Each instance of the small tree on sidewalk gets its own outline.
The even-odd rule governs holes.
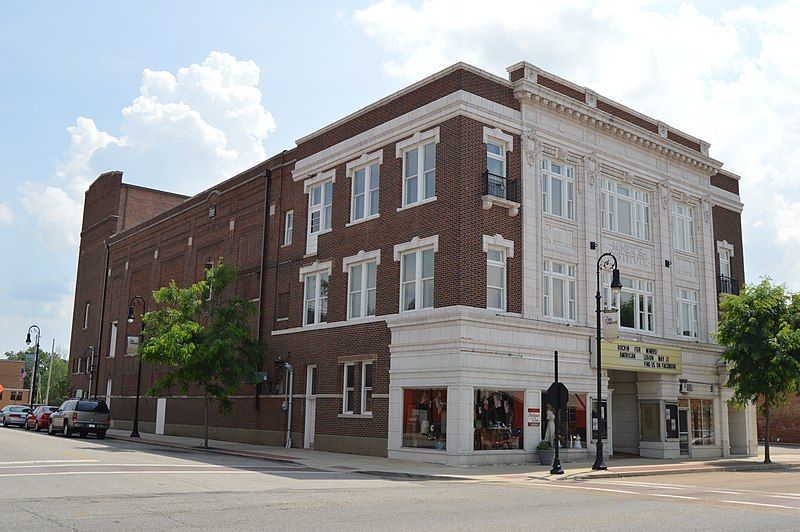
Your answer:
[[[725,295],[720,303],[721,317],[718,325],[717,338],[720,344],[726,347],[723,357],[730,365],[729,384],[734,390],[733,403],[742,407],[761,398],[766,423],[765,440],[765,463],[770,463],[770,434],[771,412],[774,408],[786,403],[791,395],[797,392],[800,383],[800,297],[788,293],[783,285],[773,286],[768,278],[757,285],[745,285],[740,295]]]
[[[210,401],[217,401],[220,412],[230,412],[232,408],[230,397],[245,384],[255,384],[257,371],[265,356],[265,347],[254,338],[247,322],[257,314],[257,306],[248,300],[227,294],[226,289],[237,278],[237,270],[220,262],[206,271],[206,278],[186,288],[178,288],[174,281],[152,293],[159,309],[148,313],[144,316],[146,339],[140,349],[142,360],[149,363],[170,366],[170,370],[156,381],[147,395],[157,396],[178,388],[183,395],[194,385],[204,390],[204,447],[208,448],[208,415]]]

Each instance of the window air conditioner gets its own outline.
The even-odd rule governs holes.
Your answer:
[[[689,393],[693,391],[693,386],[691,383],[685,382],[680,382],[680,387],[679,389],[680,393],[685,394]]]

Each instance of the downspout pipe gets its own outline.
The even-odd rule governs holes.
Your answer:
[[[259,276],[259,295],[257,335],[259,343],[263,343],[264,339],[264,291],[265,283],[264,279],[265,269],[265,262],[267,258],[268,246],[269,216],[269,197],[271,177],[272,173],[270,169],[266,169],[265,174],[265,183],[262,238],[262,255]],[[262,383],[260,382],[256,384],[255,397],[255,406],[256,410],[260,410],[260,394]]]
[[[284,366],[287,373],[287,388],[286,397],[284,403],[284,407],[287,411],[286,447],[287,449],[292,447],[291,429],[292,425],[292,410],[293,388],[293,365],[285,361]]]
[[[105,317],[105,311],[109,269],[110,253],[110,245],[107,238],[105,241],[105,255],[103,275],[103,285],[100,310],[100,320],[98,338],[97,344],[98,348],[97,353],[98,353],[95,370],[98,376],[95,379],[93,393],[90,386],[89,392],[92,393],[95,399],[97,398],[98,385],[99,381],[103,337]],[[92,375],[90,372],[90,384]]]

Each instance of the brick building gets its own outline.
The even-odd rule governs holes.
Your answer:
[[[771,413],[771,420],[770,441],[775,441],[783,443],[800,444],[800,395],[796,395],[787,404],[775,409]],[[759,439],[763,440],[766,436],[766,420],[764,415],[759,410],[758,417],[758,433]]]
[[[25,361],[9,360],[0,360],[0,385],[3,389],[0,393],[0,408],[9,405],[28,405],[30,400],[30,390],[23,388],[23,382],[20,378],[20,372],[25,366]]]
[[[254,332],[269,345],[268,382],[236,395],[234,415],[212,414],[210,437],[320,449],[460,464],[528,461],[538,441],[551,435],[542,395],[552,380],[553,350],[560,351],[562,379],[572,393],[561,420],[565,460],[578,459],[592,452],[596,385],[593,352],[596,260],[603,251],[616,254],[625,287],[617,298],[609,291],[610,271],[603,271],[603,302],[620,310],[620,341],[604,343],[603,411],[608,413],[607,450],[655,457],[714,456],[756,452],[755,412],[729,407],[721,350],[709,336],[716,326],[718,293],[735,291],[744,278],[738,178],[708,156],[708,143],[524,62],[511,66],[507,80],[460,62],[298,140],[295,146],[190,199],[124,184],[118,171],[100,176],[87,192],[71,345],[71,387],[110,399],[116,425],[130,428],[135,394],[138,323],[125,323],[130,297],[141,294],[152,308],[152,291],[173,279],[184,286],[202,277],[205,263],[220,256],[240,269],[237,292],[259,303]],[[202,428],[201,397],[192,394],[141,400],[140,429],[173,434],[200,435]],[[145,389],[164,369],[144,366],[142,382]]]

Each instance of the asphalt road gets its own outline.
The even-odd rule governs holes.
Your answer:
[[[671,529],[698,530],[798,530],[800,526],[800,470],[764,472],[710,473],[580,481],[566,479],[496,482],[396,480],[332,469],[317,469],[292,464],[157,447],[122,441],[55,437],[8,428],[0,430],[0,530],[192,530],[196,529],[277,530],[425,530],[502,529],[635,530]]]

